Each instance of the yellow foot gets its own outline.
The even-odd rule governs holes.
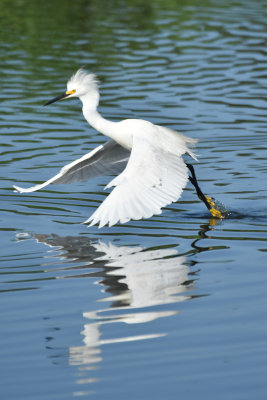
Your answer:
[[[214,208],[213,208],[209,209],[209,210],[213,217],[219,218],[221,219],[225,217],[222,213],[222,212]]]
[[[226,214],[226,210],[222,210],[222,209],[219,204],[218,204],[214,198],[207,196],[205,196],[206,199],[208,203],[211,207],[209,210],[213,217],[222,219],[225,218]]]

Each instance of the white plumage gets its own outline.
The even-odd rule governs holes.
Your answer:
[[[83,106],[82,110],[85,118],[91,126],[112,139],[75,161],[63,167],[57,175],[42,184],[25,189],[17,186],[13,187],[19,192],[31,192],[41,189],[51,183],[55,184],[89,180],[92,176],[118,174],[105,188],[115,187],[109,195],[85,223],[92,225],[99,223],[99,227],[106,225],[112,226],[118,222],[124,223],[132,219],[148,218],[155,214],[160,214],[162,207],[178,200],[188,180],[188,170],[181,156],[186,153],[196,159],[190,148],[198,140],[189,138],[173,130],[153,124],[147,121],[138,119],[129,119],[118,122],[112,122],[105,119],[98,113],[97,108],[99,101],[99,91],[95,75],[88,73],[81,68],[71,78],[66,86],[68,91],[45,104],[49,104],[64,98],[79,97]]]

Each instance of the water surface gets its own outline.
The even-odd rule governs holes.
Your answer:
[[[264,0],[232,2],[190,0],[181,3],[159,0],[143,4],[138,0],[93,2],[75,1],[35,3],[16,0],[10,4],[1,0],[1,115],[0,119],[1,141],[1,279],[0,284],[1,331],[0,391],[4,399],[70,399],[78,397],[105,399],[169,399],[201,397],[207,399],[266,399],[267,354],[266,291],[267,211],[266,168],[267,164],[266,125],[266,26],[267,10]],[[98,74],[101,85],[101,111],[105,117],[114,120],[140,117],[200,139],[197,149],[199,160],[196,170],[203,191],[225,204],[231,216],[221,222],[212,219],[189,184],[178,202],[167,207],[160,216],[103,229],[81,225],[104,198],[103,188],[110,178],[102,177],[85,183],[47,187],[44,191],[22,195],[13,192],[12,185],[30,186],[48,179],[65,165],[107,140],[83,120],[79,100],[71,100],[43,108],[42,103],[63,92],[70,75],[81,65]]]

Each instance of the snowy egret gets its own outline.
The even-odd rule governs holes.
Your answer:
[[[223,214],[216,206],[212,198],[204,195],[200,189],[196,178],[193,166],[184,162],[182,155],[189,154],[193,159],[198,160],[191,148],[198,141],[172,130],[141,119],[128,119],[117,122],[110,121],[102,117],[97,110],[100,96],[96,76],[80,68],[67,83],[67,91],[49,101],[45,105],[51,104],[62,99],[77,97],[81,100],[83,115],[91,126],[111,139],[77,160],[63,167],[58,174],[42,184],[28,188],[14,187],[19,192],[31,192],[41,189],[51,183],[56,184],[78,181],[84,181],[96,176],[103,175],[119,174],[105,188],[116,186],[113,190],[93,214],[84,222],[93,225],[99,223],[99,227],[106,225],[112,226],[118,222],[124,223],[132,219],[148,218],[156,214],[160,214],[162,207],[178,200],[189,179],[194,186],[198,196],[205,204],[213,216],[223,219]],[[192,173],[189,177],[188,170]]]

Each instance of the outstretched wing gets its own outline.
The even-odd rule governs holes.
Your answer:
[[[111,175],[121,173],[127,164],[130,154],[130,152],[111,139],[103,145],[98,146],[98,147],[80,158],[62,168],[59,173],[47,181],[29,188],[22,188],[14,185],[15,190],[19,192],[31,192],[39,190],[50,184],[63,184],[81,181],[86,181],[96,176]]]
[[[182,158],[167,151],[139,137],[134,137],[132,150],[129,161],[124,171],[110,182],[107,187],[116,186],[113,190],[99,207],[85,223],[91,222],[90,226],[99,223],[99,227],[109,224],[110,227],[118,222],[124,223],[132,219],[148,218],[155,214],[161,214],[161,208],[173,202],[178,200],[187,182],[188,178],[187,168]]]

